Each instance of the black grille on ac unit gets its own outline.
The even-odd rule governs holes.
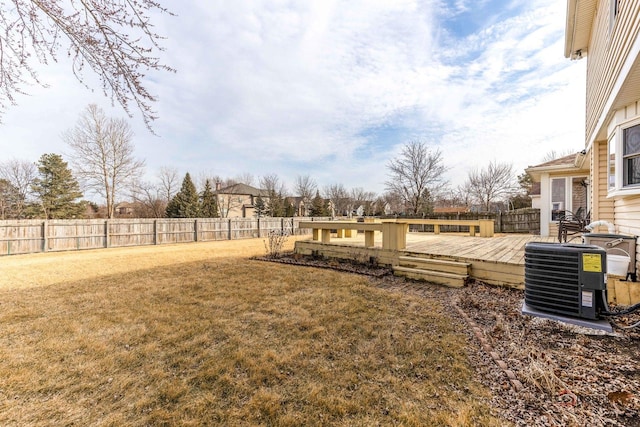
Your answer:
[[[590,319],[597,319],[606,299],[606,285],[605,281],[606,265],[606,253],[603,249],[593,245],[559,244],[533,242],[525,245],[525,304],[529,307],[545,312],[558,314],[563,316],[580,317]]]

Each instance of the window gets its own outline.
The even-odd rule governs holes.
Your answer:
[[[608,189],[611,190],[615,189],[616,185],[616,166],[615,168],[616,162],[615,163],[616,155],[616,138],[611,138],[608,143],[608,157],[609,161],[608,170]]]
[[[565,209],[566,195],[566,178],[555,178],[551,180],[551,202],[552,208],[551,217],[552,221],[558,221],[563,213]]]
[[[631,127],[624,129],[623,136],[623,185],[626,187],[640,184],[640,125],[636,125]]]

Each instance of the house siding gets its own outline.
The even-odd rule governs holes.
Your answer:
[[[611,10],[609,1],[599,1],[597,8],[591,33],[588,56],[586,100],[587,107],[586,116],[586,141],[592,141],[597,137],[596,133],[604,123],[599,122],[610,112],[605,110],[617,80],[621,73],[625,60],[629,55],[640,31],[640,2],[627,0],[622,0],[618,14],[615,19],[615,24],[611,27]]]
[[[628,197],[617,199],[615,201],[615,224],[618,232],[623,234],[640,235],[640,224],[637,219],[640,218],[640,196],[635,196],[633,197]]]
[[[593,203],[592,208],[592,220],[602,220],[612,222],[614,221],[614,203],[612,199],[607,198],[608,188],[608,160],[607,162],[608,152],[607,141],[598,141],[594,146],[592,160],[592,199]]]

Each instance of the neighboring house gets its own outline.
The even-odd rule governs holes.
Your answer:
[[[117,204],[114,209],[116,217],[133,217],[135,208],[135,204],[127,202],[124,202]]]
[[[218,206],[221,217],[230,218],[235,218],[239,217],[246,218],[252,218],[256,216],[255,207],[256,199],[260,196],[266,205],[269,200],[268,191],[260,189],[244,184],[235,184],[221,189],[219,184],[216,185],[216,191]]]
[[[290,196],[285,198],[285,200],[290,202],[294,208],[294,216],[306,217],[310,216],[309,211],[311,207],[311,202],[306,203],[303,197],[298,196],[294,197]]]
[[[581,152],[529,167],[525,171],[532,177],[533,183],[531,197],[533,207],[540,209],[540,236],[555,236],[558,232],[558,221],[565,210],[573,213],[582,212],[584,217],[589,210],[590,203],[589,188],[589,163],[586,158],[586,152]]]
[[[532,182],[531,189],[529,195],[531,199],[532,208],[536,209],[540,209],[542,208],[541,197],[541,193],[540,182]]]
[[[640,236],[640,2],[629,0],[567,0],[567,12],[564,56],[573,59],[587,58],[586,85],[586,117],[585,150],[589,170],[589,204],[592,221],[598,220],[613,223],[617,233]],[[606,233],[607,227],[599,227],[597,231]]]

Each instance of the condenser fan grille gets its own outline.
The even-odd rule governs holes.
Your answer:
[[[559,252],[547,253],[534,250],[525,251],[525,302],[530,306],[546,311],[565,315],[578,316],[580,312],[579,265],[580,267],[579,253],[565,253]]]

